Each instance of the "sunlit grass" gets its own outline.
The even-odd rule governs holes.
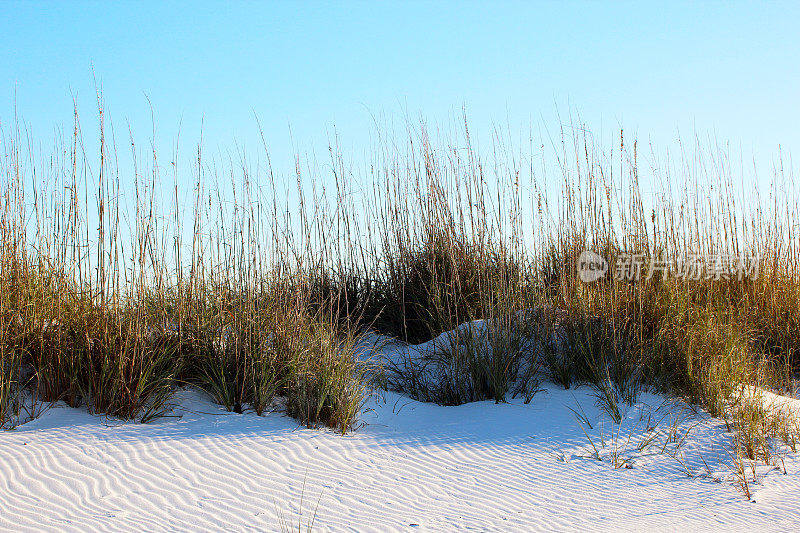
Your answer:
[[[343,432],[355,426],[370,382],[356,348],[360,333],[370,330],[416,344],[453,331],[423,359],[398,362],[388,384],[421,400],[451,404],[523,394],[529,402],[545,376],[566,388],[582,382],[596,387],[599,406],[614,418],[646,388],[679,395],[730,421],[746,457],[768,461],[763,442],[769,436],[795,443],[796,429],[787,418],[744,405],[738,395],[743,384],[778,390],[785,386],[800,363],[800,261],[796,198],[789,196],[747,211],[738,206],[729,167],[708,165],[699,170],[681,159],[678,192],[665,174],[661,199],[646,213],[640,190],[637,145],[620,137],[620,146],[606,153],[581,134],[562,133],[560,152],[550,173],[563,183],[553,207],[546,196],[547,183],[501,142],[494,146],[491,163],[472,145],[466,126],[455,146],[430,139],[424,125],[379,147],[373,155],[370,190],[354,195],[352,173],[333,146],[329,175],[305,175],[298,164],[294,205],[270,167],[220,167],[205,162],[201,145],[188,177],[164,176],[155,153],[147,165],[135,158],[131,170],[116,167],[116,147],[103,132],[97,151],[84,147],[76,111],[74,135],[57,147],[53,163],[37,170],[14,128],[4,132],[0,269],[0,425],[14,418],[20,391],[122,418],[149,421],[163,414],[177,385],[196,384],[228,411],[265,413],[281,398],[286,411],[307,426],[327,425]],[[640,254],[645,264],[654,259],[717,254],[759,258],[759,276],[687,279],[660,272],[629,280],[616,279],[613,272],[589,284],[578,279],[575,262],[583,249],[598,252],[613,266],[625,254]],[[190,206],[180,203],[178,179],[194,182]],[[714,161],[727,154],[701,151],[695,157]],[[481,320],[482,329],[459,325]]]

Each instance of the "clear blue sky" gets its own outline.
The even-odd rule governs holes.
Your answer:
[[[206,140],[224,145],[236,139],[248,148],[256,143],[254,111],[260,118],[272,151],[305,150],[325,151],[324,140],[335,124],[347,146],[366,148],[372,116],[423,115],[433,122],[445,119],[465,106],[476,128],[485,127],[494,121],[521,127],[543,120],[552,128],[555,110],[577,109],[592,127],[624,128],[659,142],[668,142],[676,133],[709,132],[763,158],[774,154],[780,142],[786,152],[800,148],[800,10],[797,3],[727,2],[575,2],[338,2],[188,2],[4,2],[0,4],[0,122],[10,123],[16,94],[18,111],[38,136],[48,138],[57,123],[70,124],[71,94],[77,94],[84,115],[92,116],[93,80],[91,67],[102,84],[109,112],[118,125],[129,120],[140,138],[151,134],[147,94],[154,107],[159,135],[169,140],[181,119],[188,138],[199,130],[200,118],[205,117]]]

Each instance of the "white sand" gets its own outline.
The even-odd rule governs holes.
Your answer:
[[[773,469],[762,477],[751,504],[740,494],[725,465],[728,437],[718,422],[652,395],[642,395],[642,402],[629,409],[620,433],[623,444],[632,435],[620,457],[632,459],[633,468],[613,469],[610,443],[601,446],[601,424],[607,441],[613,426],[596,408],[589,388],[565,391],[550,385],[527,406],[518,401],[498,405],[486,401],[453,408],[422,404],[392,393],[370,401],[362,418],[367,425],[344,438],[327,430],[309,430],[277,412],[265,416],[226,414],[194,390],[179,393],[175,413],[181,418],[166,418],[152,424],[121,423],[89,415],[85,411],[56,406],[36,420],[0,436],[0,530],[57,531],[118,530],[280,530],[279,515],[295,527],[311,518],[318,501],[316,531],[568,530],[708,530],[787,531],[800,529],[800,460],[791,454],[784,459],[788,475]],[[634,450],[648,432],[646,426],[662,417],[656,441],[660,449],[675,419],[680,435],[694,425],[678,456],[697,477],[690,478],[679,461],[667,454]],[[602,462],[590,457],[591,447],[569,407],[580,405],[595,429],[585,428],[601,451]],[[298,509],[305,480],[303,508]]]
[[[365,531],[700,530],[781,531],[800,530],[800,456],[783,454],[773,467],[759,466],[752,502],[743,497],[731,469],[731,437],[721,422],[678,401],[644,393],[633,407],[625,407],[623,423],[615,426],[598,408],[591,388],[565,390],[548,384],[527,406],[519,399],[501,405],[483,401],[452,408],[420,403],[394,393],[381,393],[368,400],[358,430],[343,437],[326,429],[309,430],[277,411],[263,416],[227,413],[196,389],[183,389],[176,396],[171,416],[143,426],[89,415],[85,410],[56,405],[36,420],[0,435],[0,530],[55,531],[120,530],[279,531],[282,525],[305,531],[312,518],[319,531]],[[395,360],[403,353],[420,356],[431,344],[413,347],[383,343],[384,356]],[[800,410],[799,402],[768,394],[768,401]]]

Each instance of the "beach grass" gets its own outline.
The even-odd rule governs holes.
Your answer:
[[[24,390],[46,402],[60,401],[98,413],[146,422],[163,415],[176,386],[194,383],[228,411],[264,413],[281,397],[287,413],[309,426],[327,425],[343,433],[355,426],[370,382],[358,349],[360,334],[370,331],[415,344],[452,332],[432,350],[429,361],[408,361],[389,370],[388,384],[418,399],[451,405],[485,399],[503,401],[510,392],[532,398],[539,379],[547,378],[566,387],[587,383],[596,388],[599,406],[618,420],[620,403],[633,403],[642,389],[678,395],[730,422],[744,457],[769,460],[764,443],[773,437],[796,443],[797,424],[741,400],[742,385],[786,392],[800,364],[800,238],[791,173],[776,165],[774,193],[767,201],[747,195],[735,185],[728,151],[699,144],[659,167],[647,163],[660,188],[643,197],[638,143],[619,133],[619,144],[604,149],[578,125],[563,128],[552,146],[552,165],[537,169],[533,153],[519,154],[497,136],[489,153],[476,148],[465,119],[454,138],[432,137],[425,123],[409,127],[406,138],[384,139],[372,154],[367,175],[352,177],[335,145],[325,170],[280,179],[270,167],[207,164],[201,144],[186,175],[165,175],[155,152],[147,162],[131,136],[131,167],[123,169],[99,99],[99,141],[86,147],[76,108],[72,135],[57,142],[46,165],[39,162],[15,124],[3,130],[0,238],[0,425],[11,425]],[[581,281],[577,269],[580,254],[590,249],[606,259],[609,272],[596,282]],[[677,275],[686,257],[706,259],[702,276]],[[720,258],[749,261],[746,276],[720,264]],[[190,205],[183,205],[178,189],[192,182]],[[428,382],[421,364],[433,364],[439,374]]]

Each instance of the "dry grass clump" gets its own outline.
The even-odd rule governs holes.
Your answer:
[[[290,373],[287,377],[286,390],[287,412],[309,427],[314,427],[321,424],[334,428],[343,433],[353,427],[363,406],[369,381],[367,365],[356,358],[357,335],[351,333],[341,334],[320,319],[310,318],[303,323],[300,335],[294,335],[283,341],[288,349]]]
[[[146,422],[164,414],[176,385],[195,384],[230,411],[264,413],[277,395],[284,396],[290,413],[308,426],[327,425],[343,432],[353,427],[366,391],[354,349],[357,324],[346,304],[340,308],[343,294],[310,290],[316,277],[309,265],[298,259],[293,247],[306,247],[327,228],[320,220],[306,224],[297,240],[265,241],[271,227],[255,216],[260,207],[245,173],[241,183],[233,182],[233,209],[216,192],[205,192],[201,149],[196,153],[198,179],[194,193],[193,234],[184,231],[176,174],[171,214],[161,214],[159,163],[154,152],[150,170],[143,172],[133,140],[132,205],[124,205],[116,148],[106,142],[102,101],[100,97],[100,166],[89,165],[76,111],[73,138],[51,162],[44,184],[34,177],[32,193],[27,177],[36,171],[33,154],[23,155],[18,128],[3,134],[2,216],[0,227],[0,425],[9,425],[19,411],[20,397],[26,391],[39,401],[63,401],[72,406],[86,405],[91,412]],[[314,264],[321,272],[331,272],[323,251]],[[135,215],[126,226],[128,207]],[[213,219],[215,230],[203,231]]]
[[[184,379],[199,386],[227,410],[241,414],[248,405],[260,415],[270,405],[281,383],[286,363],[284,355],[273,348],[272,342],[278,326],[275,304],[268,292],[243,292],[223,285],[203,288],[179,296],[176,308],[182,309],[172,317],[169,331],[164,333],[177,339],[186,364],[184,370]]]
[[[187,327],[179,332],[187,364],[184,370],[187,380],[198,385],[228,410],[239,413],[248,407],[260,415],[270,406],[276,396],[284,397],[287,413],[309,427],[324,425],[345,432],[353,426],[366,394],[364,374],[368,367],[356,358],[357,333],[344,330],[332,319],[326,319],[320,312],[315,316],[308,315],[307,308],[286,297],[285,291],[274,288],[264,294],[247,296],[228,290],[217,290],[214,294],[218,301],[215,305],[202,306],[202,316],[190,314]]]
[[[20,409],[20,396],[23,384],[21,373],[21,358],[18,350],[14,349],[15,341],[10,338],[8,319],[2,317],[3,322],[0,326],[0,341],[2,345],[0,349],[0,429],[13,426]]]
[[[286,397],[287,411],[308,426],[327,425],[343,432],[353,427],[365,394],[364,367],[355,357],[356,333],[346,331],[320,313],[313,317],[288,289],[265,284],[263,292],[243,292],[223,286],[209,286],[193,292],[177,290],[99,306],[68,283],[52,289],[53,278],[37,274],[16,276],[5,286],[4,315],[10,315],[0,336],[4,341],[2,391],[3,421],[13,412],[15,394],[20,394],[22,369],[28,369],[32,377],[25,383],[45,402],[64,401],[74,407],[85,403],[92,412],[145,422],[162,415],[177,384],[194,383],[227,409],[241,414],[247,408],[261,415],[277,395]]]
[[[524,316],[526,294],[529,288],[524,282],[522,263],[500,246],[474,244],[463,236],[437,231],[425,237],[420,250],[408,250],[390,259],[381,297],[384,304],[374,323],[375,330],[415,343],[433,339],[424,356],[418,360],[409,359],[392,365],[389,383],[394,389],[405,392],[415,399],[451,405],[483,400],[505,401],[506,393],[523,394],[528,402],[535,393],[539,363],[531,342],[531,323]]]
[[[404,246],[398,253],[388,249],[386,272],[379,295],[380,313],[375,319],[373,326],[377,331],[403,339],[414,344],[426,341],[445,331],[449,331],[466,322],[492,317],[496,308],[502,306],[502,313],[522,301],[521,280],[524,267],[501,248],[473,243],[471,238],[442,229],[432,228],[431,234],[427,235],[413,248]]]
[[[539,365],[530,336],[527,324],[516,316],[495,317],[491,319],[467,323],[432,340],[421,358],[408,358],[390,365],[389,386],[418,400],[437,403],[441,405],[455,405],[482,400],[505,401],[508,394],[522,395],[527,404],[538,391],[539,377]]]
[[[92,412],[147,421],[160,412],[175,382],[180,366],[176,345],[164,339],[153,339],[138,317],[140,310],[120,306],[111,307],[97,305],[86,295],[60,277],[39,267],[33,268],[23,266],[10,280],[3,277],[2,288],[11,301],[3,302],[15,313],[9,324],[9,334],[14,336],[4,347],[18,354],[18,365],[31,376],[27,382],[41,400],[50,402],[62,400],[74,408],[85,402]]]

